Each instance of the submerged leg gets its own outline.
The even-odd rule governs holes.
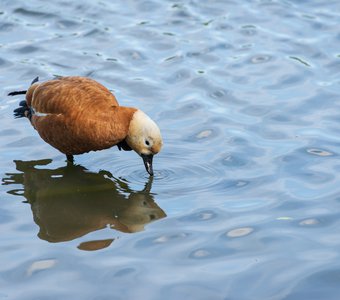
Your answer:
[[[68,154],[66,155],[67,161],[68,163],[73,164],[74,160],[74,159],[73,155]]]

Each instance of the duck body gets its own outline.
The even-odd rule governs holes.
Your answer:
[[[108,89],[92,79],[81,77],[62,77],[62,78],[34,84],[30,87],[26,95],[26,101],[28,106],[31,110],[31,123],[38,132],[42,139],[66,155],[74,155],[92,151],[100,150],[109,148],[124,140],[127,135],[130,122],[134,113],[138,109],[119,106],[118,102]]]
[[[20,117],[24,116],[28,118],[43,140],[66,155],[69,159],[73,160],[73,155],[110,148],[116,145],[125,150],[134,150],[143,158],[146,169],[152,176],[152,156],[160,151],[162,144],[162,140],[158,126],[146,115],[136,108],[120,106],[115,97],[107,88],[94,80],[84,77],[72,76],[70,77],[61,77],[40,83],[34,80],[27,91],[15,92],[8,94],[13,95],[26,93],[26,101],[19,103],[22,107],[15,110],[16,116]]]

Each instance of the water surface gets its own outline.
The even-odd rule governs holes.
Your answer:
[[[2,181],[0,188],[0,229],[1,234],[0,299],[229,299],[338,299],[340,271],[339,245],[340,188],[339,184],[340,68],[340,5],[338,1],[167,1],[38,1],[3,0],[0,5],[0,78],[2,89],[0,108],[1,125],[0,134],[0,173]],[[121,152],[115,148],[76,157],[76,166],[67,166],[64,156],[41,140],[27,120],[13,118],[12,112],[22,98],[6,96],[9,91],[25,89],[36,75],[43,81],[56,75],[80,75],[94,78],[112,90],[122,105],[140,107],[160,125],[164,139],[164,149],[154,160],[155,175],[153,180],[148,177],[141,160],[135,153]]]

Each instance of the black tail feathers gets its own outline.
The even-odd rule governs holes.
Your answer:
[[[20,107],[14,110],[14,117],[17,118],[27,117],[30,118],[30,109],[27,105],[27,102],[24,100],[19,103],[19,105]]]
[[[28,106],[26,101],[24,100],[19,103],[19,108],[15,109],[14,112],[14,117],[17,118],[27,117],[27,118],[31,119],[31,110]],[[27,90],[23,90],[21,91],[14,91],[9,93],[8,96],[14,96],[24,94],[28,93],[27,92]],[[31,83],[31,85],[39,81],[39,77],[36,77]]]

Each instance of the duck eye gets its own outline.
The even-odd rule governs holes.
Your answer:
[[[145,140],[145,143],[148,147],[150,144],[151,143],[147,140]]]

